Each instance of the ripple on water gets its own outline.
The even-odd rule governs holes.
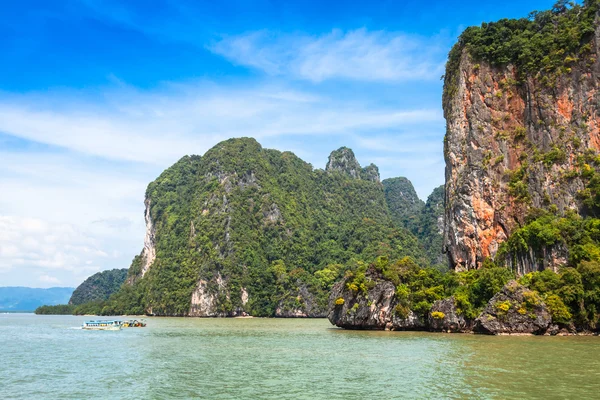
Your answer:
[[[360,332],[335,329],[325,320],[148,318],[148,328],[109,332],[87,331],[77,328],[87,317],[17,315],[0,315],[0,347],[2,354],[0,372],[3,382],[3,398],[156,398],[279,398],[302,399],[429,398],[540,398],[555,397],[586,398],[595,397],[600,390],[600,337],[551,338],[547,337],[495,337],[402,332]]]

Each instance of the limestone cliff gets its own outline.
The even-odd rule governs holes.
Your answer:
[[[505,20],[466,30],[451,52],[445,76],[443,105],[447,126],[444,148],[446,165],[444,245],[452,267],[457,270],[478,269],[486,258],[496,256],[500,246],[526,219],[530,211],[542,208],[560,214],[570,210],[585,214],[586,190],[600,145],[600,62],[598,58],[600,41],[596,1],[588,1],[586,7],[559,7],[546,12],[535,14],[528,20]],[[567,255],[562,247],[546,248],[543,255],[525,254],[508,257],[506,262],[519,274],[546,268],[555,268],[564,263]]]

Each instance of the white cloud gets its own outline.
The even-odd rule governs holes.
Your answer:
[[[29,140],[65,148],[78,152],[112,159],[150,163],[166,166],[187,153],[201,154],[218,142],[231,137],[251,136],[258,139],[276,136],[305,135],[340,135],[378,129],[396,129],[400,127],[428,123],[442,124],[441,112],[437,109],[416,108],[403,110],[392,106],[373,107],[362,101],[327,97],[304,91],[297,91],[284,88],[259,86],[247,89],[220,87],[198,84],[168,86],[153,92],[121,91],[107,91],[104,95],[108,102],[100,104],[85,103],[83,94],[78,97],[49,93],[45,96],[0,96],[0,131]]]
[[[445,59],[444,48],[438,45],[432,39],[413,36],[397,32],[369,31],[365,29],[345,31],[336,30],[319,36],[281,34],[265,31],[253,32],[242,35],[227,37],[209,48],[212,52],[222,55],[237,64],[259,69],[271,75],[289,75],[316,82],[337,78],[366,81],[398,81],[438,79],[443,72]]]
[[[101,260],[109,256],[102,248],[98,240],[83,233],[73,225],[62,223],[53,223],[40,219],[9,216],[0,216],[0,271],[8,271],[14,269],[25,269],[33,267],[45,270],[59,270],[75,272],[91,272],[100,270]]]

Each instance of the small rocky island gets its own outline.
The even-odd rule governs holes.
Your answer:
[[[466,304],[469,300],[464,298],[465,290],[457,290],[458,294],[434,301],[430,306],[424,304],[429,311],[423,312],[423,304],[414,304],[413,300],[416,296],[403,284],[396,285],[389,279],[384,278],[391,269],[405,269],[400,273],[409,277],[411,268],[418,274],[423,271],[405,263],[400,263],[390,266],[385,259],[379,261],[367,268],[363,279],[364,287],[357,285],[355,276],[350,276],[339,282],[333,287],[329,301],[329,321],[336,326],[347,329],[372,330],[422,330],[458,333],[511,334],[567,334],[576,333],[575,327],[571,324],[553,322],[551,312],[539,294],[514,280],[508,281],[497,294],[492,297],[477,315],[473,314],[472,304]],[[489,278],[481,276],[478,283],[482,283]],[[494,274],[500,276],[497,270]],[[472,291],[477,289],[467,288]]]

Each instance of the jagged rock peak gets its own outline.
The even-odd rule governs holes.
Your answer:
[[[361,177],[362,179],[371,181],[376,182],[380,182],[380,177],[379,170],[377,166],[371,163],[370,165],[362,169],[361,173]]]
[[[339,171],[359,180],[360,178],[361,167],[356,158],[354,153],[351,148],[342,147],[337,150],[332,151],[329,157],[328,162],[326,167],[326,171]]]
[[[379,182],[380,178],[378,167],[372,164],[362,169],[353,152],[349,147],[342,147],[330,153],[326,169],[326,171],[338,171],[355,179],[361,179],[370,181]]]

